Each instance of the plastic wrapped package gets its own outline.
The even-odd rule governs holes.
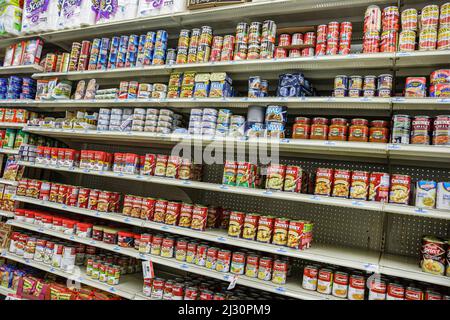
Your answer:
[[[48,0],[42,0],[37,2],[34,0],[25,0],[23,9],[22,24],[22,33],[34,33],[39,32],[57,30],[57,25],[59,13],[59,9],[61,5],[61,0],[50,1]]]
[[[100,0],[100,5],[97,23],[107,23],[115,21],[127,20],[135,18],[137,14],[138,4],[138,0]]]
[[[4,5],[0,5],[0,36],[12,35],[16,36],[20,34],[21,29],[22,17],[22,10],[20,7],[13,5],[9,5],[2,4]]]
[[[70,0],[62,0],[61,11],[59,16],[57,25],[58,29],[77,28],[83,26],[88,26],[93,25],[96,23],[99,7],[100,0],[80,0],[76,1]]]

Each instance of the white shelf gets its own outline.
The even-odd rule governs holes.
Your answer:
[[[189,264],[184,262],[180,262],[173,258],[167,258],[146,254],[141,254],[134,249],[128,248],[123,248],[116,245],[107,244],[102,242],[93,240],[88,238],[83,238],[73,235],[68,235],[31,224],[23,223],[12,220],[7,224],[25,229],[60,238],[93,246],[114,252],[145,260],[150,260],[155,263],[180,270],[197,274],[225,281],[230,281],[233,275],[229,273],[223,273],[193,264]],[[305,290],[296,282],[284,285],[277,285],[270,282],[252,279],[244,276],[238,278],[237,283],[246,286],[288,296],[301,299],[332,299],[332,296],[327,296]]]
[[[100,171],[76,168],[46,166],[23,161],[19,161],[18,164],[28,167],[83,174],[128,180],[142,182],[197,189],[219,192],[269,198],[276,200],[292,201],[342,207],[353,209],[360,209],[369,211],[394,213],[398,214],[450,220],[450,212],[436,209],[423,209],[412,206],[391,204],[372,201],[361,201],[357,200],[298,193],[285,192],[239,187],[235,187],[226,185],[195,181],[174,179],[161,177],[137,175],[132,175],[120,173],[115,173],[111,171]],[[25,197],[16,197],[19,199],[30,199]],[[31,199],[37,201],[41,200]]]
[[[9,66],[5,67],[0,67],[0,75],[5,75],[12,74],[10,75],[21,74],[33,74],[37,72],[42,72],[43,68],[41,66],[34,64],[30,64],[32,65]]]
[[[99,281],[90,279],[86,274],[85,267],[81,266],[78,268],[79,272],[70,273],[66,272],[61,269],[53,267],[49,265],[29,259],[25,259],[22,257],[8,252],[5,250],[1,252],[1,257],[3,257],[41,270],[42,270],[68,279],[82,283],[101,290],[109,292],[128,299],[133,299],[136,293],[142,291],[142,278],[138,277],[136,274],[121,276],[120,280],[120,284],[113,286],[108,285]]]
[[[10,185],[12,186],[16,186],[18,185],[18,181],[11,180],[2,178],[0,178],[0,184]]]
[[[430,283],[447,287],[450,287],[450,277],[435,275],[429,273],[423,272],[419,266],[419,258],[415,258],[409,257],[392,255],[388,254],[383,254],[380,260],[381,269],[381,273],[387,275],[400,277]]]
[[[17,155],[19,153],[19,149],[14,149],[4,148],[0,148],[0,153],[13,155]]]
[[[4,286],[0,286],[0,295],[7,296],[11,294],[11,295],[15,295],[16,293],[15,291],[9,288],[5,288]]]
[[[428,97],[424,98],[414,98],[396,97],[392,97],[391,101],[393,105],[393,111],[414,111],[418,110],[429,111],[439,111],[446,112],[450,111],[450,98],[432,98]]]
[[[448,65],[450,58],[450,50],[443,50],[441,51],[435,50],[431,51],[425,51],[403,52],[397,52],[395,55],[396,60],[394,65],[398,68],[406,68],[429,67],[434,67],[442,65]]]
[[[5,122],[0,122],[0,128],[20,129],[25,127],[26,125],[25,123],[21,123]],[[1,101],[0,99],[0,103],[1,105]]]
[[[0,216],[1,216],[9,218],[13,218],[14,216],[14,212],[4,211],[6,210],[0,210]]]

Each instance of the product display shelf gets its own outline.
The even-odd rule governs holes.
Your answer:
[[[14,212],[7,211],[3,210],[0,210],[0,217],[2,217],[13,218],[14,216]]]
[[[8,154],[15,155],[19,153],[19,150],[17,149],[1,148],[0,149],[0,153],[4,154]]]
[[[5,122],[0,122],[0,128],[9,129],[20,129],[24,127],[25,127],[26,124],[25,123],[21,123]]]
[[[196,265],[178,261],[173,258],[167,258],[159,256],[155,256],[150,254],[140,254],[137,250],[130,248],[125,248],[115,245],[105,243],[87,238],[82,238],[75,235],[68,235],[60,232],[29,224],[11,220],[7,224],[36,232],[96,247],[144,260],[150,260],[155,263],[176,269],[201,275],[225,281],[231,281],[234,276],[233,274],[220,272]],[[327,296],[307,291],[302,288],[300,284],[295,283],[283,285],[276,285],[269,281],[265,281],[249,278],[245,276],[238,276],[237,283],[246,286],[302,299],[328,299],[333,297]]]
[[[19,185],[18,184],[18,182],[17,181],[1,178],[0,179],[0,184],[15,186]]]
[[[281,153],[298,154],[310,153],[324,155],[336,155],[350,158],[354,161],[361,157],[363,161],[367,158],[398,159],[410,159],[427,161],[427,165],[434,162],[444,165],[448,163],[450,155],[450,147],[446,146],[411,145],[339,141],[298,139],[280,139],[233,137],[225,137],[154,133],[130,131],[126,132],[70,129],[57,129],[33,127],[27,126],[24,131],[45,136],[86,141],[106,141],[130,144],[139,144],[146,142],[161,145],[175,145],[181,142],[195,146],[207,145],[211,147],[237,146],[251,149],[263,147],[270,151],[277,147]]]
[[[33,168],[37,168],[68,172],[128,180],[173,186],[185,188],[189,188],[235,194],[244,194],[248,196],[264,197],[273,199],[317,204],[344,207],[351,209],[360,209],[377,212],[384,212],[432,218],[450,220],[450,212],[448,211],[433,209],[425,209],[407,205],[388,204],[379,202],[348,199],[307,194],[295,193],[258,189],[231,186],[227,185],[196,181],[174,179],[162,177],[126,174],[109,171],[102,171],[83,169],[72,167],[57,167],[41,165],[23,161],[18,161],[19,165]],[[19,199],[28,197],[18,197]]]
[[[340,72],[345,70],[362,68],[366,69],[371,68],[384,68],[393,65],[394,53],[377,53],[373,54],[357,54],[326,56],[320,56],[278,59],[251,60],[216,62],[164,65],[156,65],[141,67],[124,68],[103,70],[94,70],[63,72],[33,73],[33,78],[42,79],[54,77],[71,80],[77,80],[93,78],[100,79],[104,79],[146,76],[157,76],[168,75],[172,72],[184,72],[188,71],[205,72],[226,72],[235,74],[239,73],[260,72],[282,72],[282,70],[290,70],[294,69],[307,70],[335,70]]]
[[[0,75],[5,75],[24,74],[32,74],[43,71],[43,67],[39,65],[35,64],[32,64],[28,65],[10,66],[6,66],[0,67]]]
[[[8,44],[38,36],[42,37],[47,42],[54,43],[72,40],[106,36],[114,34],[130,33],[135,32],[143,32],[164,27],[164,29],[175,32],[183,28],[190,27],[207,23],[215,23],[228,21],[232,20],[239,21],[252,17],[255,19],[258,17],[269,17],[275,13],[279,15],[284,14],[305,13],[321,11],[327,11],[344,9],[348,12],[354,10],[355,14],[366,7],[371,4],[383,4],[394,3],[393,1],[383,0],[280,0],[249,2],[240,4],[193,10],[187,10],[182,12],[144,17],[139,17],[131,19],[69,29],[37,33],[34,35],[26,35],[15,37],[0,39],[0,47],[4,47]]]
[[[295,98],[275,97],[259,98],[237,97],[226,97],[222,98],[189,98],[137,99],[79,100],[60,100],[46,101],[24,100],[1,100],[3,106],[11,106],[35,107],[40,109],[91,108],[118,107],[172,107],[183,111],[189,113],[191,108],[205,106],[225,107],[235,109],[245,109],[252,105],[260,105],[281,104],[286,106],[290,109],[311,109],[320,108],[344,111],[365,109],[369,112],[378,112],[382,111],[389,112],[391,108],[391,102],[389,98],[345,98],[323,97],[301,97]]]
[[[3,287],[5,286],[0,286],[0,295],[6,296],[11,295],[15,295],[16,293],[15,291],[9,288]]]
[[[432,97],[424,98],[414,98],[396,97],[391,98],[393,110],[397,112],[404,111],[439,111],[448,113],[450,110],[450,98],[430,98]]]
[[[395,53],[395,68],[408,68],[412,70],[415,68],[424,67],[434,67],[442,65],[448,65],[450,60],[450,50],[434,50],[430,51],[423,51],[403,52],[399,52]]]
[[[85,267],[79,267],[72,273],[67,272],[59,268],[55,268],[50,265],[30,259],[26,259],[15,254],[3,250],[0,256],[8,259],[57,275],[79,283],[85,284],[98,289],[109,292],[124,298],[133,299],[136,293],[142,291],[142,280],[141,276],[136,274],[121,276],[121,283],[113,286],[101,282],[97,280],[90,279],[86,274]]]
[[[406,278],[414,280],[443,286],[450,287],[450,277],[446,276],[436,275],[428,273],[422,271],[419,265],[419,258],[409,257],[405,256],[401,256],[389,254],[382,254],[380,261],[380,272],[387,275]]]

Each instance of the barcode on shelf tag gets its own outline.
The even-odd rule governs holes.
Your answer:
[[[222,189],[227,190],[229,187],[227,185],[223,185],[223,184],[219,187]]]
[[[182,264],[179,266],[183,269],[189,269],[189,266],[186,264]]]
[[[121,251],[121,248],[117,246],[116,245],[113,249],[115,251],[119,251],[117,252]]]
[[[138,179],[142,179],[144,177],[140,175],[137,175],[136,178]]]
[[[405,98],[400,97],[397,97],[393,98],[393,101],[396,102],[401,102],[405,101]]]
[[[99,211],[96,211],[95,214],[95,216],[100,216],[101,215]]]
[[[277,252],[281,253],[285,253],[288,251],[284,248],[280,248],[276,250],[278,251]]]
[[[379,273],[379,265],[368,263],[367,263],[363,265],[364,269],[369,272],[372,272]]]
[[[445,98],[443,99],[439,99],[438,102],[441,103],[449,103],[450,101],[450,99],[446,98],[448,99]]]
[[[125,217],[123,221],[125,222],[129,222],[130,220],[128,217],[126,219]]]
[[[366,102],[371,100],[371,99],[367,97],[363,97],[359,99],[361,100],[360,101]]]
[[[38,229],[38,232],[43,232],[44,231],[44,227],[43,229],[42,227]]]
[[[352,205],[357,206],[364,206],[364,203],[360,201],[352,201]]]
[[[281,293],[285,293],[286,291],[287,290],[283,287],[277,287],[276,286],[275,291]]]
[[[184,183],[182,184],[186,185],[190,185],[192,182],[190,180],[186,180],[182,182]]]
[[[161,229],[164,230],[169,230],[169,227],[167,226],[161,226]]]
[[[69,237],[70,240],[74,240],[75,238],[73,235]]]
[[[95,245],[96,243],[96,241],[92,240],[89,242],[91,245]]]
[[[122,173],[118,173],[117,175],[118,177],[122,177],[125,175]]]
[[[146,258],[145,254],[141,253],[139,253],[139,257],[142,259],[145,259]]]
[[[55,270],[54,266],[53,268],[52,266],[49,270],[50,272],[54,272]]]
[[[401,146],[398,144],[389,144],[388,147],[389,150],[397,150],[401,149]]]
[[[274,193],[270,190],[266,190],[262,193],[264,194],[267,195],[271,195]]]
[[[151,260],[144,260],[146,261],[142,261],[142,263],[143,275],[144,279],[153,279],[154,277],[154,271],[153,264]]]
[[[423,208],[416,207],[415,210],[415,212],[420,213],[428,213],[428,210],[427,210]]]
[[[400,56],[410,56],[411,54],[407,52],[399,52],[395,55],[402,57]]]
[[[324,144],[327,145],[334,146],[337,144],[333,141],[325,141]]]
[[[110,287],[109,290],[111,292],[115,292],[116,291],[114,287]]]
[[[85,173],[89,173],[89,169],[84,169],[83,172]]]
[[[238,277],[238,275],[233,275],[229,277],[230,283],[227,289],[227,290],[231,290],[234,289],[237,283]]]
[[[287,139],[285,138],[280,141],[283,143],[290,143],[290,139]]]
[[[62,209],[66,209],[67,207],[68,206],[64,204],[63,206],[62,204]]]
[[[24,260],[26,264],[27,262],[27,265],[30,261],[30,260],[26,258]]]
[[[227,240],[227,239],[223,237],[219,237],[215,240],[222,242],[226,242]]]
[[[318,196],[314,195],[309,198],[316,201],[320,201],[322,199]]]
[[[360,57],[359,56],[359,55],[354,54],[350,54],[346,56],[348,57],[347,58],[351,59],[356,58]]]

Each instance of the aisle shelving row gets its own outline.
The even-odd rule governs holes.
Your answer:
[[[245,188],[207,182],[174,179],[170,178],[151,176],[126,174],[109,171],[101,171],[77,168],[75,167],[58,167],[42,165],[24,161],[19,161],[18,164],[27,167],[45,169],[66,172],[121,179],[131,181],[151,183],[184,188],[188,188],[234,194],[244,194],[247,196],[264,197],[276,200],[290,201],[342,207],[378,212],[382,212],[441,219],[450,220],[450,212],[442,210],[418,208],[411,206],[385,203],[370,201],[365,201],[305,194],[276,191],[261,189]]]
[[[149,254],[143,254],[133,249],[120,247],[116,245],[108,244],[102,242],[54,231],[42,228],[37,226],[10,220],[7,224],[17,227],[44,234],[92,246],[143,260],[149,260],[157,264],[188,272],[205,276],[225,281],[231,281],[234,276],[233,274],[220,272],[196,265],[178,261],[173,258],[166,258]],[[236,283],[245,286],[301,299],[339,299],[334,297],[323,295],[303,289],[299,283],[289,283],[285,285],[278,285],[271,282],[249,278],[245,276],[239,276]],[[91,286],[117,294],[129,299],[135,298],[129,295],[130,291],[126,291],[115,286],[106,286],[97,281],[88,279],[83,275],[85,271],[82,271],[81,280],[77,277],[77,281],[91,285]],[[140,290],[142,283],[133,286],[137,294]],[[125,278],[122,282],[121,278],[122,286],[126,286],[129,279]],[[48,271],[54,273],[61,271],[51,267]],[[37,262],[28,260],[29,265]],[[131,285],[134,281],[127,286],[131,289]],[[5,254],[10,255],[10,253]]]
[[[13,218],[14,216],[14,212],[7,211],[3,210],[0,210],[0,217]]]
[[[307,194],[285,192],[262,189],[245,188],[207,182],[174,179],[162,177],[117,173],[110,171],[101,171],[77,168],[75,167],[57,167],[41,165],[23,161],[18,161],[19,164],[27,167],[44,169],[81,174],[121,179],[131,181],[150,183],[187,188],[234,194],[243,194],[247,196],[261,197],[276,200],[291,201],[350,208],[351,209],[359,209],[376,212],[382,212],[441,219],[450,220],[450,212],[442,210],[418,208],[412,206],[384,203],[372,201],[366,201],[322,196]]]
[[[61,204],[25,197],[15,196],[16,200],[22,202],[79,214],[150,229],[163,232],[167,232],[213,242],[245,248],[279,255],[308,260],[320,263],[331,264],[372,272],[378,272],[386,275],[403,277],[407,274],[406,278],[418,280],[440,285],[450,287],[450,277],[440,276],[425,273],[421,271],[417,259],[392,255],[381,255],[376,251],[319,244],[314,244],[312,248],[301,251],[279,246],[230,237],[222,230],[208,230],[204,232],[200,232],[184,228],[147,221],[129,217],[115,213],[107,213],[72,207]],[[34,231],[46,233],[51,232],[43,228],[16,221],[10,220],[11,225],[27,228],[31,227]],[[99,243],[103,249],[107,247],[117,252],[118,247],[81,238],[84,243],[92,245]],[[143,256],[134,250],[128,250],[129,255],[134,253],[134,257],[143,258]],[[79,237],[65,235],[74,241]],[[151,260],[158,263],[153,256]],[[180,268],[187,270],[186,265]]]
[[[273,104],[286,106],[290,109],[312,110],[319,108],[328,110],[353,111],[351,110],[363,111],[367,113],[398,111],[403,110],[412,110],[446,111],[450,110],[450,98],[412,98],[394,97],[390,98],[368,97],[351,98],[323,97],[318,96],[316,97],[299,97],[295,98],[277,97],[259,98],[237,97],[211,98],[165,98],[159,99],[153,98],[145,99],[141,99],[73,100],[57,100],[43,101],[14,99],[1,101],[2,106],[17,107],[39,108],[43,110],[81,108],[124,107],[172,107],[188,112],[192,107],[207,106],[225,107],[235,109],[245,109],[252,105],[269,105]]]
[[[2,148],[0,148],[0,154],[17,155],[19,153],[19,149]]]
[[[15,186],[19,185],[18,184],[18,182],[17,181],[1,178],[0,179],[0,184]]]
[[[241,148],[257,148],[264,147],[272,151],[276,146],[280,152],[291,153],[312,153],[346,155],[350,152],[355,156],[373,158],[398,158],[419,159],[434,162],[441,162],[446,163],[450,153],[450,147],[444,146],[412,145],[356,142],[344,141],[315,140],[299,139],[275,139],[259,138],[206,136],[179,134],[169,134],[131,131],[125,132],[115,131],[111,131],[68,129],[56,129],[33,127],[24,127],[24,131],[50,137],[74,139],[86,141],[105,141],[120,142],[128,144],[146,142],[161,145],[175,145],[179,143],[195,146],[207,145],[210,147],[227,147],[237,145]]]

